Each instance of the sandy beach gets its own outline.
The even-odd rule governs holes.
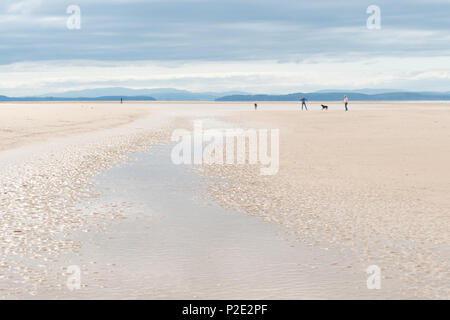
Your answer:
[[[450,136],[450,116],[448,104],[430,104],[384,103],[379,110],[355,110],[349,113],[339,112],[313,112],[283,111],[241,112],[221,119],[242,128],[262,127],[267,128],[280,128],[280,172],[274,177],[262,177],[253,166],[212,166],[204,168],[206,174],[225,179],[232,182],[212,185],[210,191],[214,198],[223,204],[286,226],[297,236],[298,240],[327,250],[334,247],[355,252],[366,265],[379,265],[386,279],[402,279],[404,294],[414,294],[420,297],[448,298],[450,221],[450,201],[447,195],[450,188],[450,175],[446,167],[450,160],[450,148],[448,143]]]
[[[47,139],[66,136],[74,134],[98,130],[107,129],[131,122],[144,116],[148,113],[148,109],[141,104],[136,103],[128,106],[125,108],[117,103],[91,103],[87,102],[83,103],[56,103],[0,103],[0,128],[2,136],[0,144],[0,150],[5,150],[39,141],[43,141]]]
[[[448,299],[449,294],[450,188],[450,171],[445,167],[450,161],[450,103],[352,103],[347,114],[339,103],[330,104],[330,111],[320,111],[320,104],[312,104],[310,112],[301,112],[297,103],[260,103],[256,112],[252,104],[238,103],[81,103],[54,103],[0,104],[0,161],[14,159],[1,168],[0,195],[1,224],[0,229],[0,298],[117,298],[121,291],[125,298],[292,298],[301,299],[311,297],[325,298],[368,297],[387,299],[402,297]],[[222,127],[280,129],[280,162],[278,175],[262,177],[256,165],[206,165],[200,168],[183,168],[192,175],[181,181],[182,173],[167,167],[172,161],[164,152],[158,164],[153,163],[155,156],[144,156],[151,146],[168,145],[173,129],[192,130],[193,120],[203,120],[209,128]],[[67,266],[80,264],[86,283],[76,293],[66,289]],[[382,272],[383,289],[375,293],[366,288],[366,267],[378,265]],[[236,283],[237,275],[250,275],[255,261],[266,261],[260,268],[260,281]],[[212,261],[221,261],[216,251],[207,247],[212,242],[224,252],[233,249],[224,263],[228,271],[222,271],[222,263],[207,262],[201,269],[192,261]],[[194,206],[184,214],[204,211],[194,207],[212,203],[212,208],[195,217],[175,216],[183,207]],[[317,287],[317,278],[330,273],[343,281]],[[254,259],[240,269],[238,261],[247,255],[244,250],[251,250]],[[234,235],[231,239],[220,231],[227,224]],[[196,251],[195,257],[180,255],[183,249]],[[138,198],[137,194],[149,185],[153,188]],[[144,278],[129,277],[131,268]],[[188,232],[197,228],[204,236],[195,236]],[[198,190],[195,199],[188,193],[187,189]],[[176,206],[172,203],[185,196],[185,202]],[[171,229],[172,222],[180,232],[162,232]],[[258,239],[271,245],[258,246]],[[172,199],[168,195],[175,191],[180,193]],[[134,171],[143,173],[132,178]],[[145,169],[150,162],[153,171]],[[213,277],[222,273],[222,280]],[[10,154],[13,149],[21,155]],[[237,227],[248,224],[248,229]]]

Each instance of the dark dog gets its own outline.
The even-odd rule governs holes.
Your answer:
[[[327,105],[323,105],[322,103],[321,107],[322,105],[322,110],[328,110],[328,106]]]

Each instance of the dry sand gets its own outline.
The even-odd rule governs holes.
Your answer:
[[[131,122],[148,114],[148,108],[143,104],[134,103],[130,104],[87,102],[79,103],[0,103],[0,131],[1,135],[0,146],[0,151],[39,141],[80,133],[110,128]]]

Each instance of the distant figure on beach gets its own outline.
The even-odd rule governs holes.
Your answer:
[[[348,100],[347,96],[344,96],[345,111],[348,111],[348,104],[349,100]]]
[[[123,102],[123,98],[122,97],[120,101],[122,105]]]
[[[256,111],[258,106],[256,102],[254,105],[255,111]]]
[[[303,96],[301,100],[302,104],[302,111],[304,106],[307,112],[308,111],[306,103],[307,99]]]

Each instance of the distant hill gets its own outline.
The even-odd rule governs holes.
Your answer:
[[[91,97],[78,97],[74,98],[54,97],[12,97],[0,96],[0,101],[20,102],[35,101],[120,101],[122,97],[123,101],[156,101],[156,99],[152,97],[146,96],[129,96],[131,97],[125,96],[124,97],[118,96],[113,96]]]
[[[332,92],[321,91],[323,92],[303,93],[297,93],[282,95],[230,95],[218,98],[216,101],[290,101],[299,101],[304,96],[310,101],[338,101],[343,100],[343,96],[347,95],[350,100],[361,101],[450,101],[450,93],[424,92],[394,92],[371,94],[348,91]]]
[[[103,88],[64,92],[34,97],[8,97],[0,94],[0,101],[118,101],[122,98],[126,101],[239,101],[299,101],[303,95],[310,101],[342,101],[344,94],[348,96],[350,100],[359,101],[450,101],[450,92],[417,92],[397,91],[390,89],[376,89],[342,90],[338,89],[334,90],[325,90],[309,93],[303,93],[281,94],[277,95],[269,94],[260,94],[254,95],[243,92],[207,92],[199,93],[170,88],[146,89],[133,89],[118,87],[113,88]],[[386,92],[379,92],[383,90]]]
[[[186,90],[182,90],[170,88],[142,89],[132,89],[120,87],[112,87],[110,88],[102,88],[74,91],[70,91],[62,93],[56,93],[48,94],[44,95],[47,96],[62,98],[69,98],[84,97],[91,98],[109,96],[122,96],[133,97],[137,96],[144,97],[148,96],[160,101],[213,101],[218,98],[226,95],[245,94],[249,93],[236,91],[228,92],[191,92]]]
[[[355,90],[335,89],[331,89],[314,91],[317,93],[340,93],[347,94],[355,92],[357,93],[368,94],[379,94],[383,93],[402,92],[406,92],[405,90],[393,89],[379,89],[364,88]]]

